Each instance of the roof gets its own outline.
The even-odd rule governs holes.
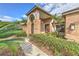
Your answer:
[[[26,13],[27,16],[32,12],[37,9],[42,11],[47,14],[51,16],[54,16],[52,15],[40,7],[36,5],[31,9],[31,10]]]
[[[79,7],[76,8],[63,12],[62,15],[66,15],[74,13],[79,12]]]

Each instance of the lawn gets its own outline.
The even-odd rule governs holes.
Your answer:
[[[23,43],[23,39],[21,38],[16,38],[18,39],[13,39],[2,41],[0,41],[0,56],[22,56],[23,55],[24,57],[24,52],[22,50],[20,46],[21,43]]]
[[[7,25],[11,24],[11,22],[0,22],[0,28],[1,28]]]
[[[22,38],[19,37],[26,37],[26,33],[22,31],[23,30],[19,27],[21,26],[18,26],[18,24],[10,22],[0,22],[0,56],[19,56],[23,55],[24,57],[24,53],[20,46],[20,44],[24,42],[24,39]],[[17,37],[15,38],[11,39],[7,39],[6,41],[6,38],[13,36],[13,35]],[[2,39],[3,39],[3,40],[2,41]]]
[[[30,38],[30,42],[35,43],[41,50],[41,46],[42,48],[46,47],[44,48],[47,49],[47,50],[52,52],[52,55],[59,56],[59,55],[64,56],[78,56],[79,54],[79,44],[75,43],[76,42],[66,41],[66,39],[59,37],[57,37],[56,33],[55,35],[53,34],[34,34],[36,35],[31,35]],[[44,51],[44,50],[43,49],[43,51]]]
[[[21,24],[17,24],[12,22],[0,22],[0,26],[3,26],[1,27],[0,28],[0,38],[5,38],[9,37],[13,35],[16,35],[18,37],[26,37],[26,33],[24,32],[23,31],[20,25]],[[2,25],[6,24],[5,25],[5,26]]]
[[[18,37],[26,37],[27,36],[26,33],[21,30],[12,30],[8,31],[5,32],[1,33],[0,34],[0,38],[5,38],[9,37],[13,35],[16,35]]]

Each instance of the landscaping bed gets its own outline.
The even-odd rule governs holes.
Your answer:
[[[31,35],[30,38],[30,42],[31,42],[39,47],[40,47],[40,48],[41,49],[48,54],[51,55],[60,56],[58,55],[65,56],[78,56],[79,54],[79,44],[78,44],[74,42],[67,41],[63,38],[55,36],[56,35],[46,34],[34,34],[36,35]],[[41,48],[41,46],[42,47],[46,48],[47,51],[51,52],[49,53],[43,50],[46,50],[44,49]]]
[[[30,42],[36,46],[45,53],[50,56],[54,55],[53,54],[51,50],[47,48],[47,46],[40,45],[42,44],[33,40],[30,40]]]
[[[8,40],[0,41],[0,56],[24,56],[25,55],[23,51],[20,46],[20,45],[23,41],[23,39],[22,38],[18,38],[16,39],[12,39]],[[20,40],[19,41],[19,39],[20,39]]]

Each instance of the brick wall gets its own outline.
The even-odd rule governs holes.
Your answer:
[[[39,18],[39,12],[40,11],[36,10],[34,11],[29,15],[28,16],[27,29],[27,34],[32,34],[31,31],[32,26],[31,28],[32,21],[31,23],[29,16],[32,14],[36,15],[35,16],[35,19],[33,21],[34,27],[33,34],[37,34],[40,33],[41,27],[40,28],[41,24],[40,26],[41,22]]]
[[[36,19],[35,21],[34,19],[34,34],[39,34],[41,31],[41,20],[40,19]]]
[[[41,19],[40,15],[47,17],[46,16],[41,14],[41,12],[39,10],[35,10],[30,13],[27,18],[29,19],[27,20],[27,34],[32,34],[31,31],[32,27],[31,27],[30,15],[33,14],[35,17],[33,21],[33,24],[34,24],[34,30],[33,30],[33,34],[45,33],[45,28],[44,28],[46,23],[49,24],[51,26],[49,27],[50,28],[50,32],[52,32],[52,25],[51,22],[52,20],[50,19],[50,17],[48,17],[48,19],[46,18],[44,19],[44,18]],[[43,21],[43,31],[42,31],[41,21]],[[42,20],[43,19],[43,20]]]
[[[65,16],[65,22],[66,20],[65,27],[65,37],[71,39],[75,39],[73,40],[79,41],[79,12],[71,14]],[[69,27],[71,23],[74,23],[75,24],[75,28],[72,32],[69,28]]]
[[[29,20],[27,23],[27,32],[26,30],[27,34],[31,34],[31,22]]]

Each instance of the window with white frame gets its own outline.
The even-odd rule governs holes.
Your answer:
[[[75,30],[75,25],[76,24],[72,23],[70,25],[70,30]]]

